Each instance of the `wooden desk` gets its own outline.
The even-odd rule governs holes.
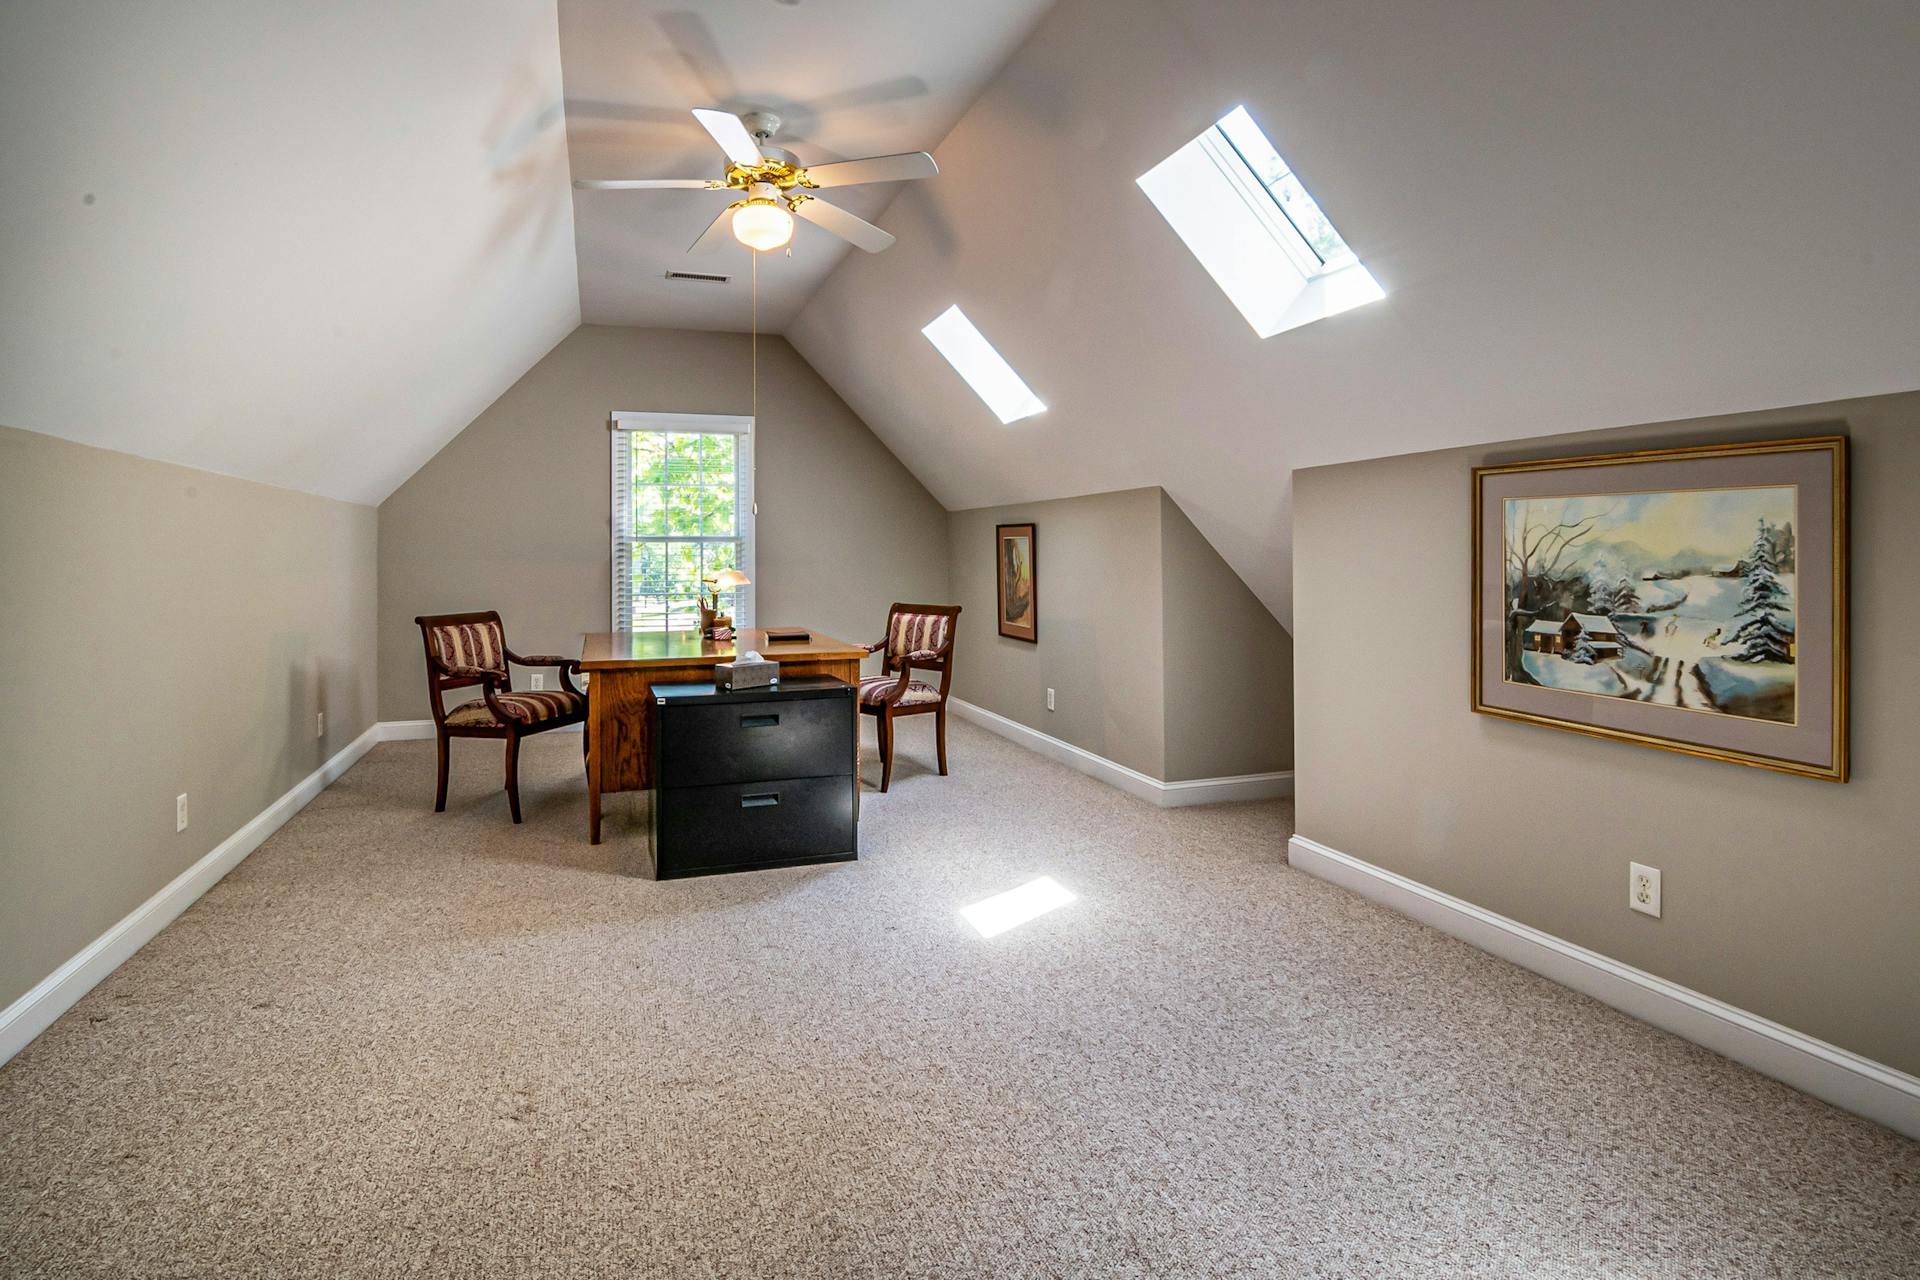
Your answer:
[[[588,633],[584,638],[581,666],[591,677],[587,731],[590,840],[599,844],[603,794],[654,788],[655,768],[649,688],[654,684],[712,681],[712,667],[750,649],[780,664],[782,675],[829,675],[858,686],[860,661],[868,655],[865,648],[816,633],[809,642],[770,644],[763,629],[743,629],[727,642],[704,640],[697,631],[636,633]]]

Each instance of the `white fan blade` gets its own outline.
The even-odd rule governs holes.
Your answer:
[[[799,201],[792,211],[797,215],[866,251],[875,253],[885,250],[896,242],[893,235],[838,207],[817,199],[810,198]]]
[[[580,179],[573,182],[574,188],[615,190],[630,189],[723,189],[725,184],[719,180],[697,179],[647,179],[625,180],[603,179]]]
[[[817,188],[828,188],[850,185],[924,178],[937,175],[938,169],[932,156],[924,152],[914,152],[809,166],[805,170],[807,181]]]
[[[710,109],[694,109],[692,113],[734,163],[744,166],[757,166],[765,160],[757,144],[737,115],[722,111]]]
[[[711,252],[730,241],[731,222],[736,207],[730,205],[719,214],[696,241],[689,247],[688,254],[701,254]]]

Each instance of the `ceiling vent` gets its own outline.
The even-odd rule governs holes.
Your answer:
[[[729,283],[731,279],[730,275],[671,270],[667,270],[664,277],[669,280],[698,282],[716,284],[724,284]]]

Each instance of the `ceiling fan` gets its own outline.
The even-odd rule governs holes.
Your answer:
[[[916,152],[806,166],[784,149],[768,145],[782,120],[770,112],[753,112],[740,115],[713,109],[694,109],[692,113],[729,158],[722,179],[582,179],[572,185],[584,189],[697,189],[738,191],[744,196],[723,210],[689,249],[690,253],[708,252],[722,245],[730,232],[735,240],[758,252],[784,247],[792,237],[796,215],[869,252],[881,252],[895,243],[895,237],[863,219],[811,195],[812,190],[869,183],[924,178],[939,173],[931,154]]]

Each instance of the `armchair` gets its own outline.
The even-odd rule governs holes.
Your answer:
[[[947,775],[945,732],[947,705],[952,673],[952,650],[961,606],[894,603],[890,609],[886,634],[880,641],[864,646],[869,653],[883,652],[882,674],[859,681],[859,712],[876,716],[882,760],[881,793],[888,791],[893,763],[894,721],[900,716],[934,713],[939,774]],[[915,672],[940,674],[938,686],[914,678]]]
[[[505,645],[503,628],[497,611],[417,616],[422,633],[437,746],[438,776],[434,812],[445,811],[451,737],[503,738],[506,742],[505,783],[513,823],[522,822],[517,776],[519,742],[524,737],[585,721],[588,697],[569,678],[579,667],[577,660],[551,655],[517,655]],[[514,691],[510,665],[558,668],[559,690]],[[481,697],[446,709],[443,695],[447,690],[480,685]],[[586,748],[586,734],[582,735],[583,755]]]

